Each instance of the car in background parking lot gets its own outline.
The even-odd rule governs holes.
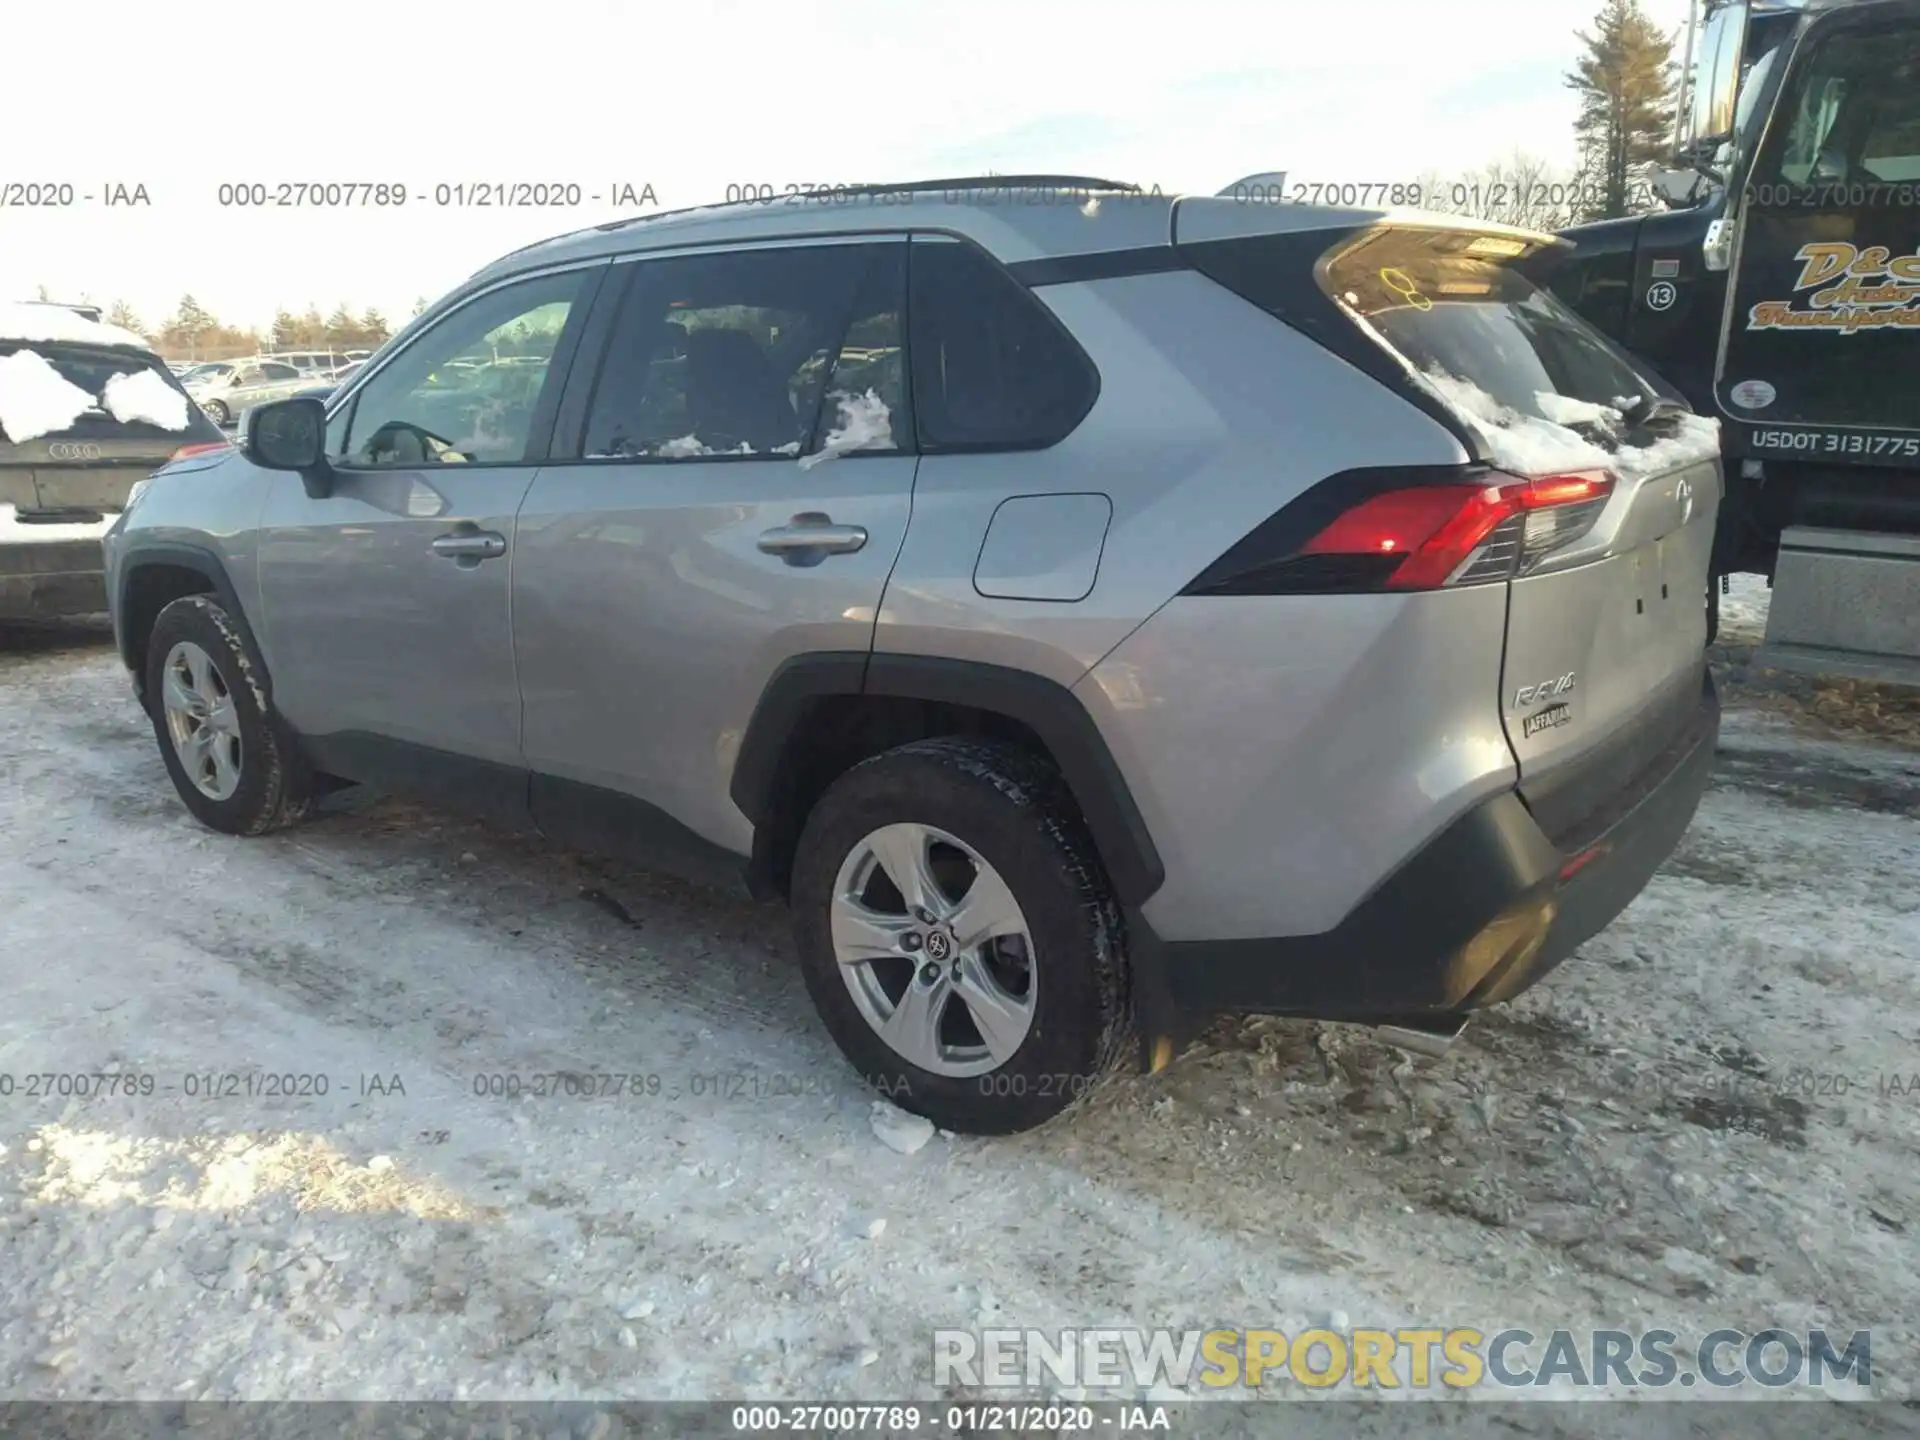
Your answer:
[[[313,384],[316,377],[284,362],[257,358],[210,364],[183,381],[185,389],[216,424],[224,428],[232,425],[247,408],[270,401],[286,398]]]
[[[0,304],[0,620],[45,619],[105,611],[101,537],[143,478],[171,459],[226,448],[228,444],[142,337],[60,307]]]

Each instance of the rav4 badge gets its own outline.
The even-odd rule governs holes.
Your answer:
[[[1577,672],[1569,672],[1559,678],[1521,687],[1516,691],[1510,707],[1516,709],[1532,704],[1561,697],[1576,687]]]

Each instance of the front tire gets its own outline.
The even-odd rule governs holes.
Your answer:
[[[798,844],[792,884],[796,941],[807,986],[828,1030],[856,1068],[896,1104],[956,1133],[1008,1134],[1040,1125],[1090,1094],[1126,1054],[1129,1014],[1121,917],[1070,795],[1051,765],[1013,746],[954,737],[912,743],[865,761],[837,779],[812,810]]]
[[[164,763],[182,801],[201,823],[227,834],[256,836],[303,819],[312,805],[313,780],[290,733],[266,707],[258,664],[247,652],[234,619],[212,596],[198,595],[175,600],[160,611],[147,645],[146,703]]]
[[[225,428],[231,424],[232,418],[230,408],[220,399],[209,399],[201,408],[218,427]]]

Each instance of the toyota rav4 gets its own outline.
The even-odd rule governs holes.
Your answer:
[[[1011,1132],[1048,1119],[1125,1061],[1157,1069],[1208,1015],[1251,1011],[1367,1023],[1447,1038],[1473,1009],[1509,999],[1612,920],[1674,848],[1707,785],[1719,715],[1704,662],[1706,562],[1721,488],[1713,426],[1535,283],[1563,241],[1450,218],[1167,197],[1101,181],[1031,177],[860,189],[822,207],[723,206],[602,226],[510,254],[429,308],[335,395],[252,410],[241,453],[189,456],[154,477],[107,540],[115,632],[185,806],[214,829],[255,835],[302,817],[319,787],[347,780],[531,821],[555,839],[729,882],[791,903],[798,961],[826,1027],[855,1066],[901,1104],[957,1131]]]

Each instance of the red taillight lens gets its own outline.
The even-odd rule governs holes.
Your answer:
[[[1492,484],[1423,486],[1391,491],[1371,498],[1336,518],[1300,550],[1301,555],[1405,558],[1381,574],[1377,583],[1386,589],[1433,589],[1453,583],[1505,578],[1529,561],[1577,537],[1592,525],[1615,483],[1609,474],[1598,472],[1496,481]]]
[[[232,449],[230,442],[223,440],[212,442],[203,442],[186,445],[178,448],[171,454],[167,463],[171,463],[196,456]]]

